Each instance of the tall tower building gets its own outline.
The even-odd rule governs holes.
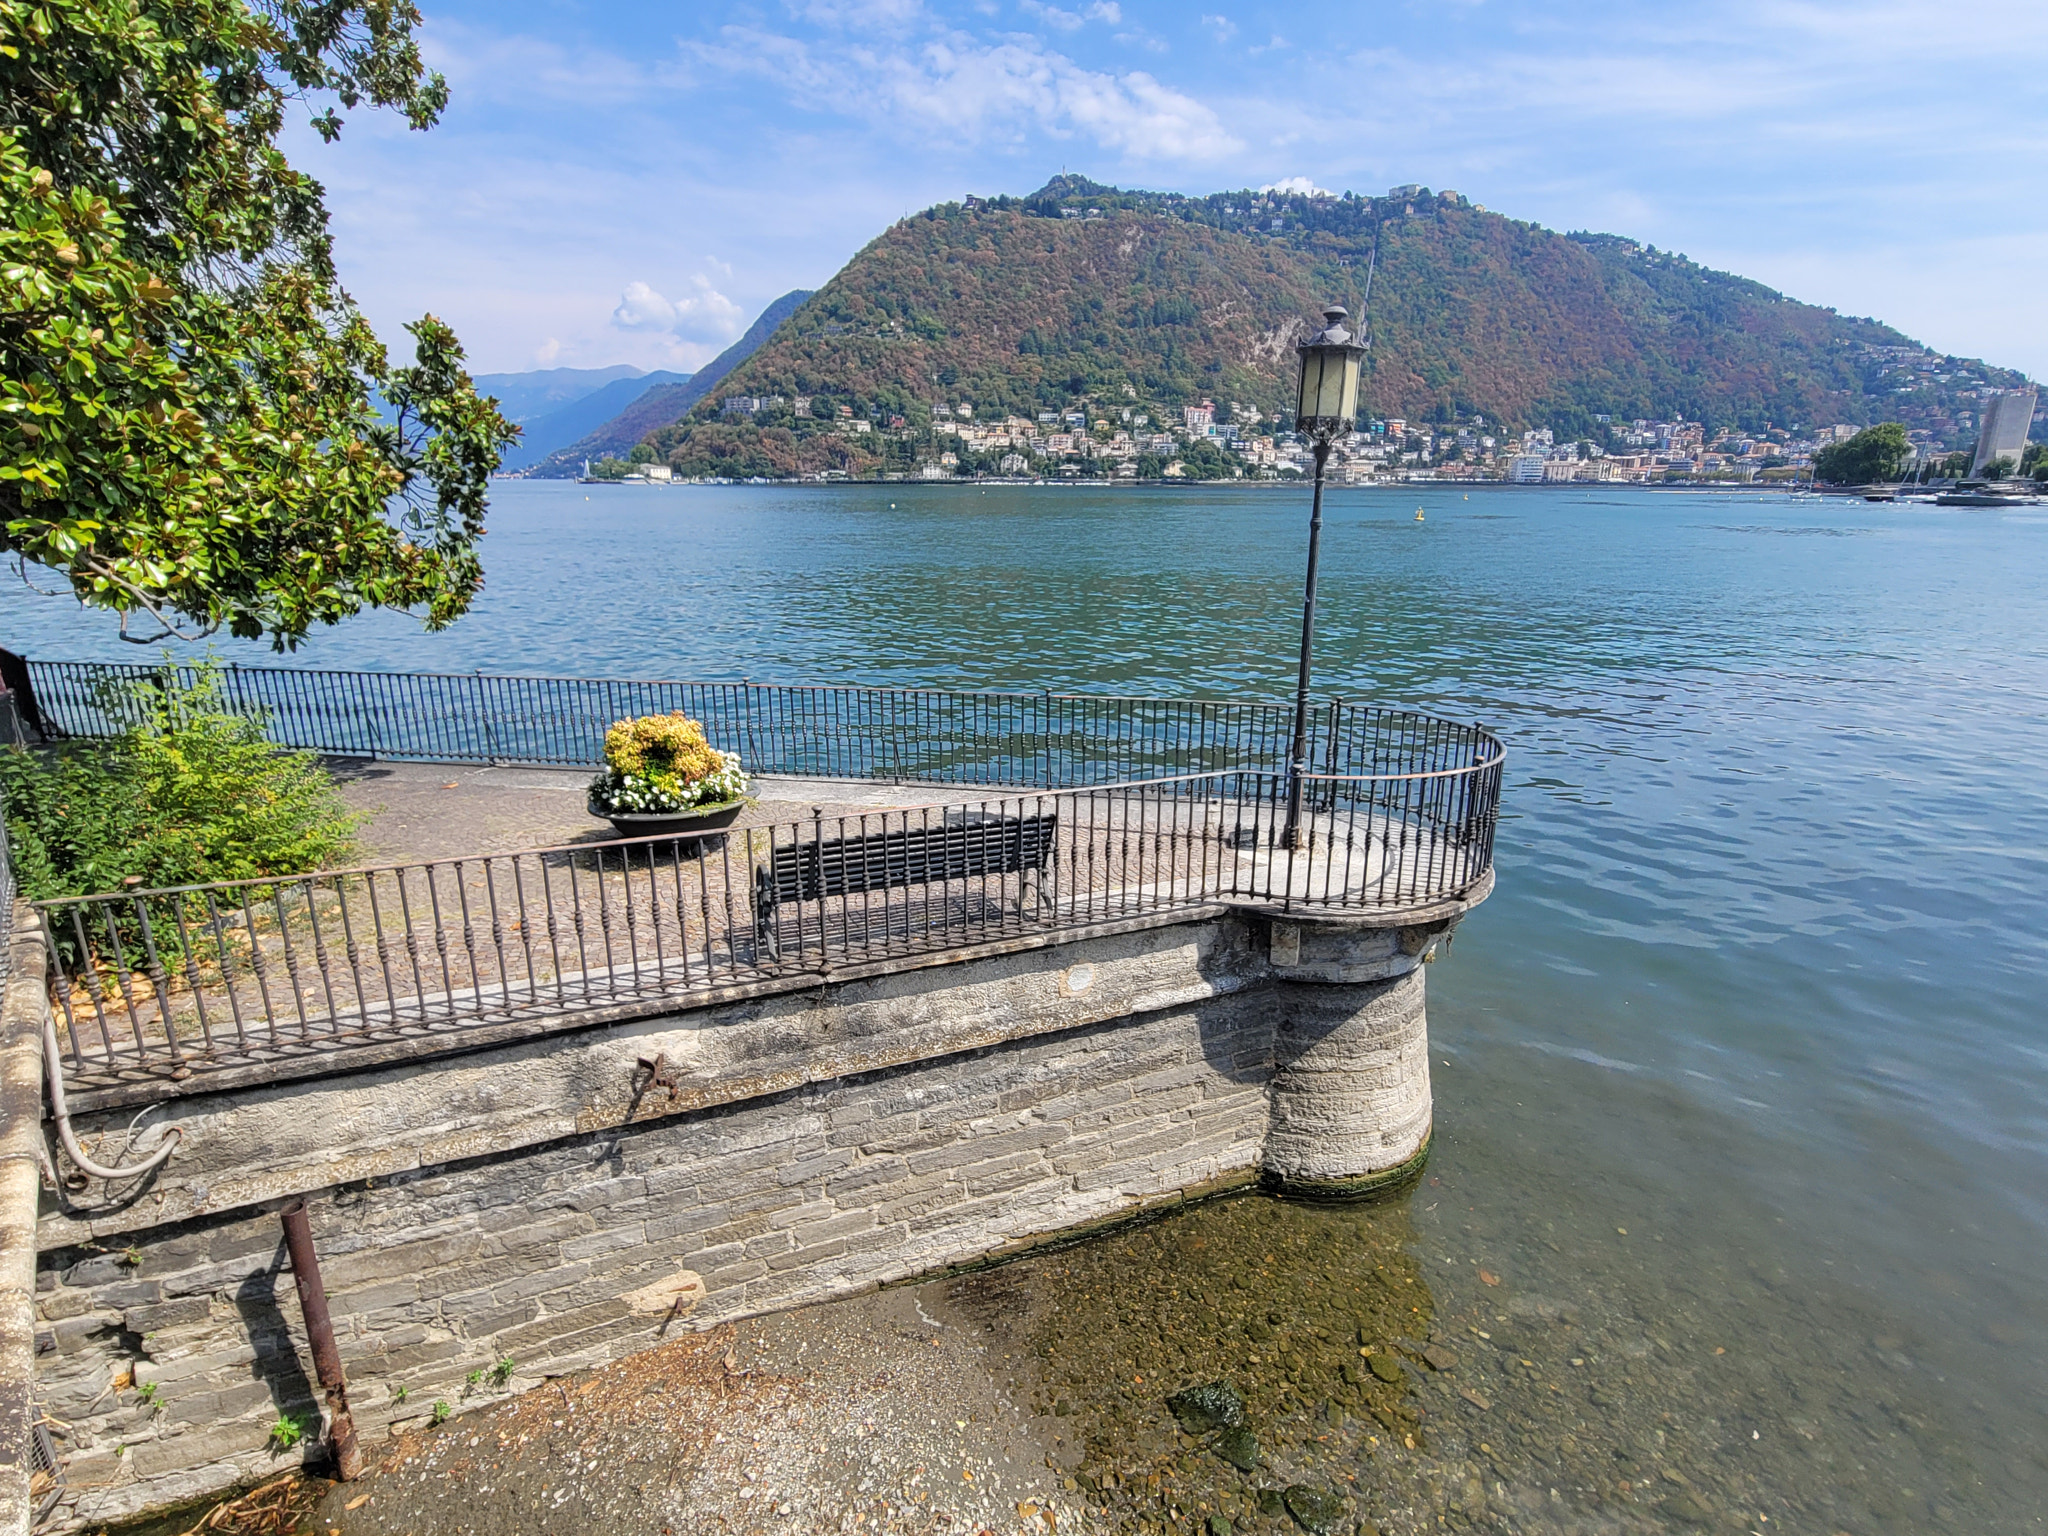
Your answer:
[[[2000,458],[2010,459],[2015,471],[2025,453],[2038,392],[2031,388],[2001,393],[1985,403],[1980,432],[1971,467],[1971,476],[1981,476],[1989,464]]]

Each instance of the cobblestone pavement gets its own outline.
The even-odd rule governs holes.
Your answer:
[[[585,796],[593,771],[336,759],[329,766],[348,805],[369,817],[360,836],[368,862],[388,863],[607,840],[617,836],[608,824],[588,814]],[[985,794],[973,786],[930,786],[764,777],[753,780],[755,801],[735,825],[749,827],[808,818],[816,808],[828,816],[930,805],[972,804]]]

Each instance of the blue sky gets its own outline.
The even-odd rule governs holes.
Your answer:
[[[479,371],[616,363],[687,368],[708,360],[781,291],[820,284],[896,217],[965,192],[1027,192],[1063,168],[1116,184],[1200,192],[1302,178],[1339,191],[1417,181],[1553,227],[1626,233],[1849,313],[1875,315],[1940,348],[2048,374],[2048,0],[1805,0],[1801,3],[1467,0],[1341,5],[1157,4],[1142,0],[800,0],[688,5],[618,0],[424,0],[427,50],[454,93],[443,125],[423,136],[361,111],[332,148],[295,134],[293,158],[327,184],[345,280],[385,334],[426,309],[454,323]]]

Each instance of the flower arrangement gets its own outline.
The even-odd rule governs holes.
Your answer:
[[[701,723],[678,712],[617,721],[606,732],[604,754],[606,769],[591,783],[590,798],[594,810],[624,814],[679,814],[700,808],[724,805],[745,797],[748,782],[737,753],[721,752],[709,744]]]

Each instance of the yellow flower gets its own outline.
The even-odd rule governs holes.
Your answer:
[[[618,773],[645,777],[664,787],[677,787],[695,783],[721,768],[723,759],[709,744],[701,724],[679,711],[615,722],[605,736],[605,762]]]

